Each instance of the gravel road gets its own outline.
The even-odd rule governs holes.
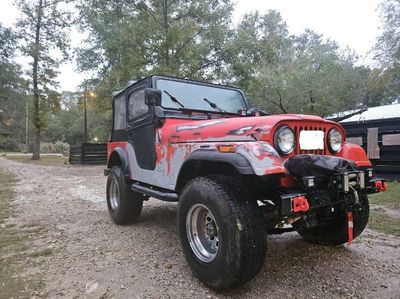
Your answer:
[[[43,277],[45,285],[43,292],[31,294],[40,298],[159,298],[291,298],[400,298],[400,238],[382,234],[367,229],[351,246],[331,247],[322,247],[305,243],[297,233],[268,236],[268,253],[265,265],[256,278],[242,287],[226,293],[216,293],[206,288],[193,277],[183,257],[176,231],[176,204],[162,202],[152,199],[145,203],[139,222],[135,225],[123,226],[114,225],[108,215],[105,200],[105,179],[102,166],[41,166],[19,163],[0,158],[0,168],[17,174],[20,180],[17,190],[18,223],[25,225],[38,225],[45,228],[36,239],[27,241],[32,248],[52,248],[52,254],[45,257],[37,257],[41,261],[36,268],[27,268],[25,275],[36,273]]]

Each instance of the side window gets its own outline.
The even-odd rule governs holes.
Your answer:
[[[130,121],[139,117],[148,112],[149,108],[148,105],[145,104],[144,89],[140,89],[130,94],[129,99],[128,106],[129,112],[128,116]]]
[[[114,98],[114,130],[121,130],[126,128],[126,113],[125,98],[123,93],[118,96]]]

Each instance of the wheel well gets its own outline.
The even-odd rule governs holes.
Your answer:
[[[195,177],[213,174],[223,174],[233,176],[241,176],[235,168],[231,164],[224,162],[220,162],[200,160],[190,160],[184,164],[179,174],[176,186],[176,192],[179,193],[183,188],[186,184],[188,182]]]
[[[107,164],[107,168],[110,168],[114,166],[122,166],[121,158],[120,157],[116,151],[112,152],[110,156]]]

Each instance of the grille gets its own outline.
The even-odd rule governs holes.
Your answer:
[[[326,135],[328,129],[326,127],[322,126],[294,126],[293,128],[294,130],[297,142],[296,141],[295,155],[302,154],[310,154],[323,155],[327,154],[327,150]],[[306,131],[317,130],[325,132],[324,137],[324,149],[322,150],[300,150],[300,146],[299,141],[300,131],[304,131],[302,130]]]

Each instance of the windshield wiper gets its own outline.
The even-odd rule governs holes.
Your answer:
[[[168,91],[164,90],[163,90],[170,98],[172,101],[178,104],[183,108],[186,108],[175,96],[171,95]]]
[[[208,103],[211,107],[220,111],[220,112],[224,112],[226,113],[227,111],[218,106],[216,103],[212,102],[206,98],[203,98],[204,101]]]

